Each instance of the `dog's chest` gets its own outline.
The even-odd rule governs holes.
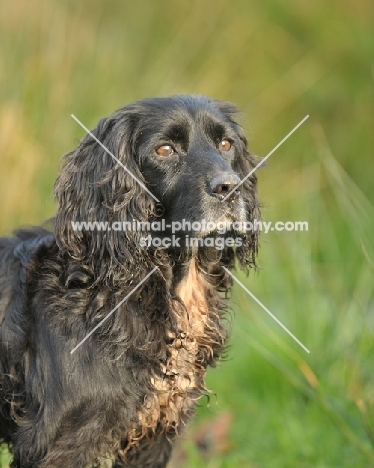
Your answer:
[[[179,336],[169,333],[168,357],[165,363],[161,363],[161,375],[151,377],[151,382],[155,390],[153,394],[148,396],[138,415],[139,420],[132,432],[134,441],[146,435],[155,434],[160,427],[164,430],[173,429],[177,431],[180,424],[185,424],[192,409],[201,392],[205,390],[204,380],[207,366],[203,362],[201,350],[210,346],[206,334],[206,329],[209,325],[208,310],[205,294],[205,286],[203,280],[198,272],[195,261],[192,261],[186,277],[177,287],[176,293],[185,304],[186,308],[181,307],[179,303],[176,308]]]

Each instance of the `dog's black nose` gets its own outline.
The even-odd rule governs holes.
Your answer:
[[[220,173],[211,179],[210,183],[209,183],[211,191],[215,196],[222,200],[229,194],[227,201],[232,201],[238,198],[241,190],[236,190],[230,194],[230,193],[240,182],[239,177],[234,174],[230,173]]]

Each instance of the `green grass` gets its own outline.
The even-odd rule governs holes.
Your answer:
[[[5,468],[6,467],[8,466],[11,460],[11,457],[10,457],[6,446],[3,444],[4,445],[0,445],[0,466]]]
[[[373,225],[372,160],[374,111],[373,72],[374,41],[372,34],[373,5],[369,1],[259,2],[213,0],[178,2],[173,0],[128,2],[118,0],[73,2],[73,1],[0,2],[0,40],[3,48],[0,58],[0,205],[1,233],[7,233],[20,224],[41,222],[55,212],[51,193],[61,155],[73,147],[83,132],[69,116],[73,112],[89,127],[121,105],[146,96],[186,92],[203,93],[238,103],[243,112],[242,122],[254,153],[265,156],[307,113],[311,118],[269,159],[267,167],[258,171],[260,195],[265,220],[308,220],[309,232],[273,232],[262,236],[258,273],[237,277],[312,351],[308,355],[237,285],[233,292],[234,319],[229,358],[208,374],[208,384],[218,397],[212,396],[209,407],[203,405],[178,447],[172,466],[195,468],[374,468],[374,383],[372,364],[374,358]],[[0,447],[0,468],[8,466],[10,456]]]

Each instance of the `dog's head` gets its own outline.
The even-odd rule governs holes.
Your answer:
[[[243,266],[253,265],[257,248],[257,231],[249,228],[249,223],[260,217],[256,189],[256,175],[245,178],[258,162],[247,150],[247,143],[242,128],[234,119],[236,108],[231,104],[201,96],[181,95],[162,98],[147,99],[124,107],[100,121],[93,133],[102,146],[89,134],[84,137],[77,148],[66,156],[63,170],[56,183],[55,192],[58,202],[58,210],[56,220],[56,236],[59,246],[75,258],[82,259],[96,256],[116,258],[117,262],[137,262],[144,252],[144,245],[140,241],[144,233],[121,229],[121,222],[148,222],[163,218],[165,227],[177,227],[176,237],[181,232],[201,238],[216,237],[219,229],[226,225],[226,236],[231,233],[242,238],[235,251]],[[109,228],[116,222],[115,229],[103,230],[74,230],[71,222],[87,222],[108,223]]]

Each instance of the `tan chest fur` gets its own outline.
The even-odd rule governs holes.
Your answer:
[[[176,288],[176,294],[185,304],[185,308],[176,302],[175,312],[178,318],[178,327],[179,337],[169,332],[170,343],[168,347],[169,356],[166,362],[161,364],[162,377],[152,377],[151,382],[156,391],[152,395],[147,397],[143,407],[138,413],[139,421],[130,434],[129,446],[136,444],[144,436],[151,437],[155,432],[160,421],[165,429],[174,428],[178,433],[178,427],[186,422],[188,414],[201,393],[205,388],[204,381],[206,369],[199,361],[199,348],[206,345],[205,332],[208,320],[208,308],[205,295],[206,285],[204,280],[198,270],[197,262],[194,258],[190,264],[188,272],[184,279]]]

